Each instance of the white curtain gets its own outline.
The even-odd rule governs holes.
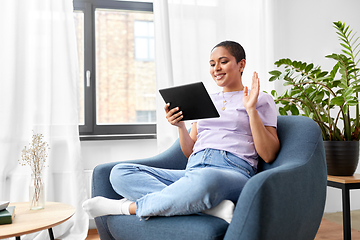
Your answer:
[[[273,16],[272,1],[262,0],[154,0],[154,7],[155,39],[157,85],[159,89],[171,86],[202,81],[209,92],[217,92],[221,90],[213,81],[209,73],[209,58],[211,50],[216,44],[224,40],[231,40],[239,42],[244,48],[247,56],[247,63],[243,77],[244,84],[249,86],[253,72],[258,71],[261,82],[261,90],[270,92],[273,88],[273,84],[268,81],[269,77],[268,72],[273,69],[273,38],[272,34]],[[167,149],[177,137],[177,129],[169,124],[166,119],[164,109],[165,104],[160,95],[157,96],[157,135],[159,152]]]
[[[72,0],[12,0],[10,1],[1,1],[2,11],[0,15],[0,64],[1,68],[0,105],[0,200],[9,200],[13,202],[19,202],[28,201],[28,188],[30,180],[30,168],[19,165],[18,161],[21,157],[21,149],[31,141],[33,132],[43,134],[50,147],[49,156],[44,170],[45,200],[67,203],[76,208],[76,213],[71,219],[53,229],[55,238],[76,240],[85,239],[88,229],[88,219],[80,205],[87,196],[83,174],[78,128],[78,72],[77,53],[73,14]],[[22,239],[49,239],[47,231],[22,237]]]

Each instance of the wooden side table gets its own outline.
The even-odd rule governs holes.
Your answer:
[[[360,189],[360,174],[355,174],[352,176],[334,176],[328,175],[327,180],[327,185],[333,187],[337,188],[342,189],[342,200],[343,220],[343,232],[344,240],[350,240],[351,238],[351,227],[350,206],[350,189]]]
[[[53,232],[52,227],[56,226],[66,221],[72,217],[75,213],[75,209],[71,206],[67,204],[55,202],[45,202],[45,208],[40,210],[30,210],[29,202],[21,202],[19,203],[10,203],[10,206],[15,206],[15,216],[13,220],[12,224],[0,225],[0,239],[12,237],[16,237],[16,240],[20,240],[20,235],[28,234],[43,230],[48,229],[50,238],[52,240],[54,240]]]

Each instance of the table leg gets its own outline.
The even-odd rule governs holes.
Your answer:
[[[348,189],[345,185],[344,188],[342,190],[342,196],[343,214],[343,232],[344,240],[351,240],[351,227],[350,208],[350,200],[349,187]]]
[[[16,240],[20,240],[20,236],[18,236],[17,235]]]
[[[52,228],[50,228],[48,229],[50,240],[54,240],[54,237]]]

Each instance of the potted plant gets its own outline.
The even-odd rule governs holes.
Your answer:
[[[312,63],[309,63],[287,59],[281,59],[275,62],[276,67],[282,67],[281,70],[275,70],[270,72],[271,76],[269,81],[273,81],[277,80],[284,81],[284,86],[288,86],[287,90],[280,95],[274,90],[270,93],[274,96],[276,104],[280,104],[279,111],[280,115],[285,115],[289,114],[306,116],[312,118],[319,126],[322,132],[326,154],[328,173],[330,175],[341,175],[345,176],[352,175],[355,171],[358,164],[359,154],[359,132],[360,128],[359,119],[359,102],[360,82],[359,69],[357,66],[360,60],[360,45],[359,38],[346,24],[339,21],[333,23],[339,37],[340,43],[342,47],[342,53],[338,54],[334,53],[325,57],[335,60],[335,64],[330,72],[322,70],[320,66],[316,66]]]

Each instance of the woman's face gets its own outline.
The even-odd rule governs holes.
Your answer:
[[[223,87],[223,92],[238,91],[243,90],[243,87],[241,79],[241,73],[244,68],[246,63],[245,58],[238,63],[236,63],[235,57],[231,55],[227,49],[223,47],[216,47],[212,52],[210,56],[210,73],[212,77],[218,86]]]

